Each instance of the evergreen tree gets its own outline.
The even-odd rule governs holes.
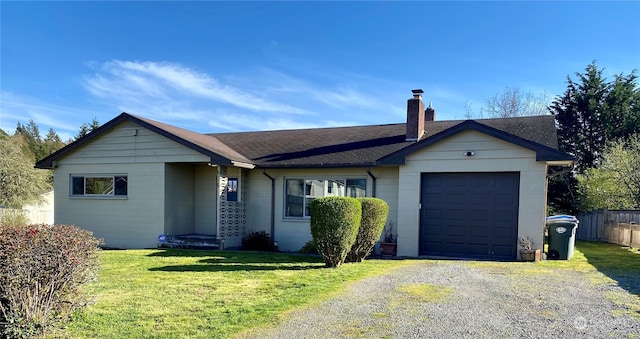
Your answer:
[[[34,159],[32,154],[24,151],[25,148],[21,147],[21,143],[25,142],[22,135],[16,135],[14,136],[0,136],[0,153],[3,155],[0,158],[0,206],[4,206],[14,208],[19,208],[28,204],[38,202],[41,194],[51,188],[50,184],[47,180],[48,172],[33,168]]]
[[[585,68],[585,73],[576,73],[577,81],[567,76],[567,89],[563,95],[557,97],[549,108],[556,120],[560,149],[576,157],[575,174],[583,174],[587,169],[598,167],[601,161],[601,157],[607,143],[619,140],[625,140],[640,130],[640,93],[636,82],[637,78],[635,71],[628,75],[617,75],[613,81],[609,82],[602,75],[603,69],[598,69],[594,61]],[[562,176],[551,178],[549,185],[549,202],[553,211],[572,213],[577,211],[577,181],[572,172]]]
[[[75,136],[75,140],[77,140],[85,136],[91,132],[97,129],[100,125],[97,119],[97,118],[94,117],[91,123],[83,123],[80,127],[78,134]]]
[[[51,128],[50,128],[48,133],[43,142],[42,147],[47,156],[53,153],[61,148],[65,146],[65,144],[60,138],[56,132]]]
[[[23,125],[18,121],[15,134],[22,136],[31,153],[35,158],[38,161],[42,159],[48,155],[44,149],[42,139],[37,125],[31,118],[27,125]]]

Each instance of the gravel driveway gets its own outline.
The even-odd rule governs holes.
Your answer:
[[[242,335],[246,337],[265,338],[438,338],[463,337],[519,338],[640,338],[640,308],[629,293],[612,282],[604,283],[600,273],[587,273],[565,270],[538,270],[532,263],[484,263],[460,261],[425,261],[398,269],[390,274],[366,279],[353,284],[346,292],[323,303],[294,311],[285,316],[282,323],[276,327],[256,329]],[[412,286],[442,292],[441,299],[435,301],[405,289]],[[618,305],[613,301],[627,303],[627,306]],[[628,313],[637,313],[634,318]]]

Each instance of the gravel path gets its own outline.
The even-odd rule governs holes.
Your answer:
[[[352,285],[345,293],[318,305],[293,311],[276,327],[257,329],[243,335],[249,338],[439,338],[462,337],[521,338],[640,338],[640,306],[634,303],[630,293],[612,283],[605,284],[592,282],[594,273],[586,274],[574,271],[556,270],[541,274],[527,263],[501,263],[494,265],[473,264],[473,262],[431,261],[401,268],[387,275],[365,279]],[[413,285],[424,291],[427,286],[445,293],[440,301],[425,301],[415,294],[403,291],[404,287]],[[611,299],[633,305],[639,317],[628,316],[629,306],[616,305]]]

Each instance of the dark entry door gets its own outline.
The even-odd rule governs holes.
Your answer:
[[[420,255],[428,255],[497,259],[516,259],[519,197],[519,172],[496,172],[494,173],[423,173],[421,179]]]

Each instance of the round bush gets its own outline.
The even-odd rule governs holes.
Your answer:
[[[312,236],[319,253],[324,257],[325,263],[328,267],[338,267],[343,263],[356,238],[360,224],[361,216],[361,203],[357,199],[348,197],[322,197],[314,200],[310,205],[310,211],[311,217],[310,224]]]
[[[372,250],[375,244],[380,238],[387,220],[389,209],[388,205],[384,200],[377,198],[365,197],[363,198],[358,198],[362,207],[362,214],[360,226],[356,239],[346,259],[347,262],[361,262]]]

